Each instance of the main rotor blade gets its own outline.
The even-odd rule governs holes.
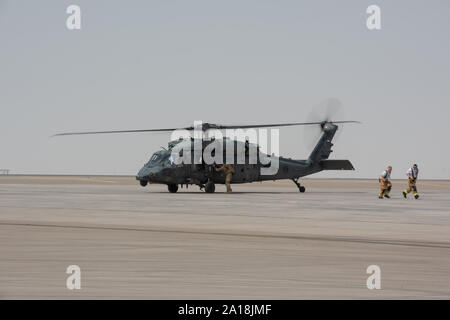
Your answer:
[[[313,122],[291,123],[285,123],[269,124],[265,124],[257,125],[259,124],[251,125],[219,125],[218,124],[217,129],[227,129],[252,128],[273,127],[295,126],[306,125],[319,125],[325,123],[323,122],[328,122],[336,124],[343,123],[361,123],[358,121],[349,120],[347,121],[327,121]]]
[[[206,123],[203,124],[202,130],[213,129],[239,129],[252,128],[275,127],[293,126],[306,125],[319,125],[325,122],[314,122],[292,123],[263,124],[247,125],[217,125]],[[180,128],[173,128],[151,129],[129,130],[105,131],[76,132],[71,132],[55,134],[51,137],[59,136],[80,135],[108,134],[123,133],[131,133],[154,132],[166,132],[178,130],[186,130],[190,131],[195,129],[195,127],[191,126],[190,127]],[[355,121],[328,121],[334,123],[359,123],[361,122]]]
[[[52,137],[58,136],[79,135],[86,135],[101,134],[122,133],[129,133],[150,132],[161,132],[172,131],[182,129],[191,130],[192,128],[188,127],[190,128],[182,128],[174,129],[176,128],[158,129],[151,129],[133,130],[129,130],[109,131],[104,131],[84,132],[75,132],[61,133],[53,135]]]

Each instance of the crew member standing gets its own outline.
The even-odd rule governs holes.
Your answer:
[[[412,167],[408,169],[406,174],[408,178],[408,189],[403,190],[403,194],[404,198],[407,198],[407,194],[410,192],[414,191],[413,196],[414,194],[415,199],[418,199],[419,197],[416,186],[416,182],[418,177],[419,170],[417,164],[414,164],[413,167]]]
[[[225,182],[227,190],[226,192],[229,193],[233,192],[232,191],[230,184],[230,183],[232,179],[232,175],[233,175],[235,171],[233,167],[229,164],[226,163],[219,167],[216,167],[215,170],[222,173],[222,175],[225,175]]]
[[[390,179],[391,172],[392,170],[392,166],[387,166],[389,167],[385,170],[383,172],[379,179],[380,184],[380,188],[379,199],[382,199],[383,197],[390,198],[389,193],[391,191],[392,185]]]

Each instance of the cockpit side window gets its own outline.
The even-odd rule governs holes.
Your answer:
[[[161,160],[161,161],[163,164],[165,166],[169,164],[170,164],[169,159],[170,154],[167,154],[163,156]]]

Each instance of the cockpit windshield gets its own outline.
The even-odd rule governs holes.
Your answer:
[[[159,162],[160,162],[160,161],[162,157],[160,153],[154,153],[150,158],[146,165],[146,166],[150,166]]]
[[[174,164],[174,160],[172,156],[171,158],[171,153],[164,153],[158,152],[154,154],[153,154],[146,165],[149,166],[151,166],[157,164],[162,163],[163,166],[170,166]]]

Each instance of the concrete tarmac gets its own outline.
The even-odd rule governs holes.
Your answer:
[[[32,298],[81,299],[106,298],[168,299],[394,299],[450,299],[450,181],[418,181],[420,200],[402,198],[401,191],[407,184],[406,180],[393,181],[392,199],[377,199],[378,182],[374,180],[306,179],[301,182],[308,188],[302,195],[291,181],[233,185],[234,194],[224,194],[225,186],[217,186],[215,194],[205,194],[193,186],[170,195],[166,186],[152,185],[143,188],[131,177],[61,176],[0,176],[0,299]],[[77,264],[81,269],[81,290],[67,290],[66,285],[66,267]],[[365,284],[369,275],[365,271],[372,264],[381,268],[381,290],[369,290]]]

